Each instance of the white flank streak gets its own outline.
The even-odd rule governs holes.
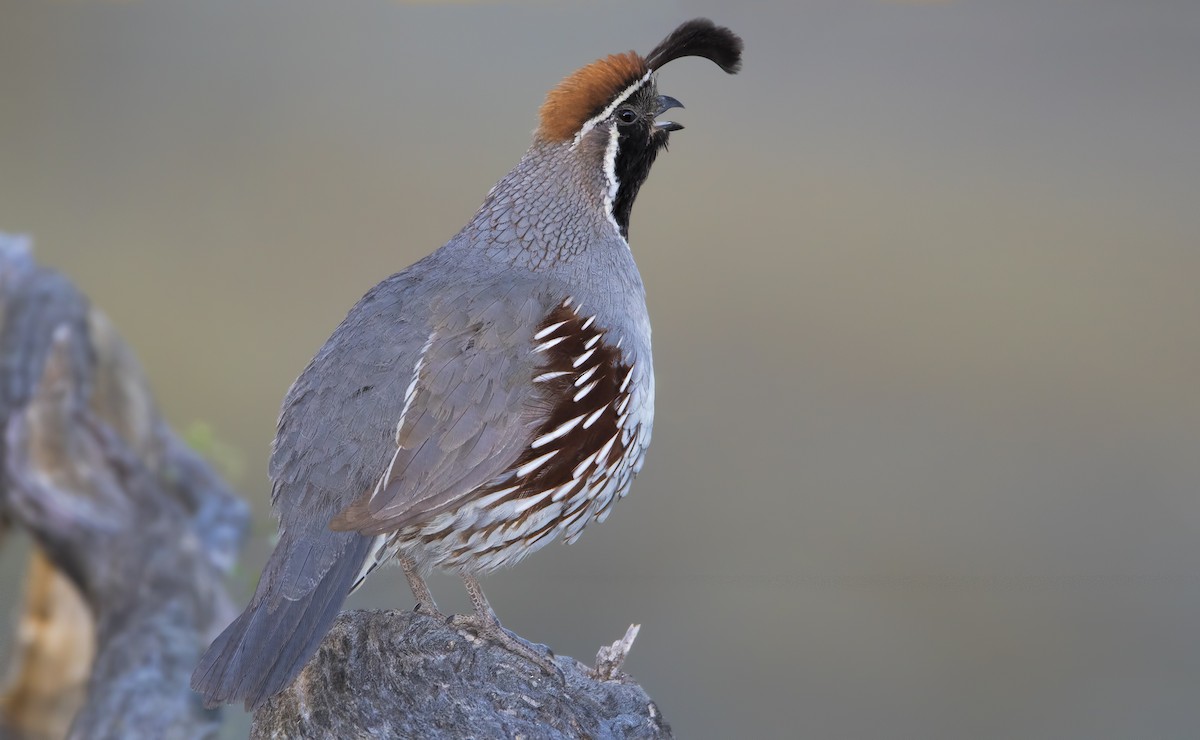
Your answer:
[[[653,69],[644,76],[620,93],[607,108],[602,111],[601,113],[585,122],[575,137],[572,147],[576,146],[579,142],[595,125],[609,117],[618,106],[648,81],[653,73]]]
[[[516,476],[520,478],[524,477],[535,470],[557,454],[560,450],[553,450],[527,463],[516,470]]]
[[[378,481],[371,494],[370,500],[374,500],[379,494],[382,489],[384,482],[388,478],[395,460],[395,455],[394,453],[388,466],[383,475]]]
[[[622,393],[624,393],[630,382],[635,368],[631,366],[627,374],[621,384],[619,390]]]
[[[571,524],[587,511],[586,506],[586,500],[582,500],[577,503],[573,503],[573,507],[563,518],[562,524],[569,526]]]
[[[578,387],[589,380],[595,373],[600,366],[596,365],[583,372],[574,382],[574,386]]]
[[[398,445],[404,421],[415,397],[415,393],[426,354],[435,340],[437,333],[432,331],[420,351],[414,367],[410,382],[405,391],[405,401],[396,427],[395,438]]]
[[[399,455],[399,448],[393,455],[386,470],[377,483],[371,494],[370,500],[374,500],[384,488],[386,482],[390,481],[397,456]],[[399,428],[398,426],[397,437],[399,434]]]
[[[618,414],[624,415],[630,401],[631,396],[625,394],[618,403],[616,407]]]
[[[598,460],[604,458],[609,452],[619,436],[619,433],[609,439],[603,447],[598,451],[597,456]]]
[[[567,371],[553,371],[551,372],[544,373],[534,378],[534,382],[545,382],[571,373]]]
[[[539,340],[552,333],[563,325],[568,322],[565,320],[548,326],[536,333],[533,338]]]
[[[473,506],[477,508],[485,508],[489,507],[500,499],[516,490],[520,486],[514,486],[496,491],[473,502]]]
[[[443,514],[438,516],[420,529],[423,536],[430,536],[444,531],[450,528],[456,521],[456,517],[451,514]]]
[[[598,453],[593,453],[586,458],[572,471],[573,478],[581,478],[586,471],[588,467],[590,467],[598,455]]]
[[[491,549],[497,546],[503,533],[499,527],[494,529],[482,529],[472,534],[468,541],[468,546],[472,548],[485,549]]]
[[[520,515],[552,494],[557,489],[549,489],[541,493],[518,500],[513,508],[513,515]]]
[[[373,501],[386,486],[391,482],[391,472],[396,466],[396,458],[400,456],[400,452],[404,447],[399,447],[393,454],[392,452],[391,460],[388,464],[388,469],[383,471],[383,475],[379,480],[371,493],[371,498],[366,500]],[[396,435],[400,434],[398,426]]]
[[[602,335],[601,333],[597,333],[590,338],[584,345],[586,349],[590,349],[601,339]]]
[[[352,589],[357,588],[370,572],[379,565],[381,552],[385,546],[389,535],[377,535],[372,541],[371,550],[354,582]]]
[[[567,337],[557,337],[549,340],[537,346],[534,351],[536,353],[545,351],[555,346],[565,340]]]
[[[582,330],[586,330],[594,321],[596,317],[593,315],[584,322],[581,327]]]
[[[561,305],[564,307],[569,307],[574,299],[572,297],[568,296],[563,302]]]
[[[579,391],[573,396],[573,401],[578,402],[596,387],[599,381],[598,380],[594,380]]]
[[[561,424],[552,431],[534,440],[531,446],[534,450],[565,435],[577,426],[584,417],[584,415],[580,415]]]
[[[601,407],[594,412],[584,421],[583,426],[584,430],[590,428],[608,408],[607,404]]]
[[[595,348],[588,350],[573,360],[572,367],[577,368],[584,363],[595,353]]]
[[[574,487],[578,485],[578,480],[573,480],[552,490],[554,491],[552,499],[553,501],[558,502],[567,496]]]

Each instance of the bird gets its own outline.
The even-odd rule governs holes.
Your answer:
[[[208,707],[241,700],[252,710],[288,686],[315,652],[348,595],[384,562],[400,563],[420,611],[441,617],[424,579],[434,569],[458,573],[468,589],[479,633],[546,665],[550,658],[502,628],[476,578],[516,562],[556,539],[573,543],[590,521],[603,521],[641,468],[653,425],[654,378],[645,290],[628,241],[632,205],[659,152],[683,125],[658,117],[683,104],[657,90],[657,72],[682,56],[706,58],[731,75],[740,69],[743,41],[729,29],[698,17],[680,25],[644,56],[632,51],[608,55],[568,75],[546,95],[531,145],[515,167],[496,183],[471,221],[442,247],[371,288],[350,311],[291,386],[282,403],[268,468],[279,537],[247,608],[208,646],[191,678]]]

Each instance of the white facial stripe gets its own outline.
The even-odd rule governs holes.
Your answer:
[[[619,181],[615,171],[615,163],[618,147],[619,132],[617,127],[613,126],[610,132],[610,138],[606,148],[603,166],[608,185],[603,202],[606,216],[619,234],[621,230],[619,225],[615,218],[614,211],[615,198],[619,189]]]
[[[612,103],[599,114],[585,122],[575,137],[572,146],[573,148],[598,123],[609,117],[617,107],[628,99],[634,92],[645,84],[653,74],[653,69],[623,91],[614,99]]]

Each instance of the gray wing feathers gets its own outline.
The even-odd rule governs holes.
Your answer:
[[[274,483],[272,499],[280,524],[281,540],[292,540],[295,550],[285,559],[270,563],[264,576],[275,578],[273,598],[296,599],[307,595],[344,554],[346,534],[331,532],[329,521],[365,490],[372,488],[394,447],[393,434],[411,367],[404,367],[420,348],[420,325],[406,317],[395,302],[379,299],[379,286],[364,297],[293,384],[283,403],[269,470]],[[363,338],[368,335],[391,339],[367,343]]]
[[[499,289],[495,280],[436,287],[429,281],[406,279],[406,289],[385,289],[387,280],[363,298],[297,380],[285,400],[271,465],[276,509],[283,532],[319,518],[338,530],[354,530],[366,535],[382,534],[445,508],[505,469],[520,453],[532,433],[531,409],[537,406],[531,385],[536,359],[531,353],[534,328],[545,309],[537,286],[509,282]],[[317,573],[328,570],[336,554],[315,551],[306,567]],[[404,294],[404,303],[380,296]]]
[[[544,309],[535,286],[516,286],[507,290],[437,286],[422,280],[420,264],[379,284],[358,303],[292,386],[284,401],[270,466],[274,505],[282,533],[249,607],[211,646],[192,679],[210,704],[242,697],[250,707],[259,704],[293,678],[316,648],[365,563],[373,535],[387,532],[450,506],[509,467],[530,441],[540,404],[530,384],[536,360],[531,354],[533,328]]]
[[[443,510],[505,470],[528,444],[535,425],[530,410],[536,405],[531,384],[536,359],[531,355],[534,322],[525,322],[525,316],[536,315],[540,305],[524,291],[511,291],[494,297],[472,296],[468,304],[435,317],[419,365],[414,361],[415,379],[412,396],[402,420],[397,414],[393,455],[377,484],[335,520],[334,526],[370,535],[392,531]],[[519,302],[509,297],[514,294],[523,296]]]
[[[193,676],[193,686],[210,705],[241,698],[252,708],[291,681],[317,647],[363,567],[373,541],[356,533],[331,531],[327,523],[377,479],[394,449],[394,428],[403,400],[406,376],[424,338],[420,322],[404,314],[397,300],[383,297],[383,289],[404,278],[403,272],[376,287],[359,302],[290,388],[283,404],[269,470],[274,483],[272,499],[280,524],[280,539],[267,564],[250,605],[208,648]],[[367,342],[368,335],[385,339]]]
[[[250,605],[208,648],[192,676],[192,688],[204,696],[207,707],[243,698],[248,709],[257,707],[289,683],[316,649],[339,611],[350,588],[364,564],[372,540],[353,533],[337,533],[326,531],[316,536],[325,540],[321,546],[337,551],[332,566],[316,578],[302,565],[312,559],[305,542],[288,537],[277,546]],[[289,597],[279,587],[281,574],[287,573],[294,579],[298,572],[306,572],[307,591]]]

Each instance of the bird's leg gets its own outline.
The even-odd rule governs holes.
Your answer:
[[[474,576],[462,572],[461,575],[473,605],[475,614],[471,620],[482,636],[487,637],[500,644],[510,651],[532,661],[548,673],[557,676],[565,683],[565,675],[554,659],[553,654],[547,649],[539,650],[529,643],[504,629],[494,611],[487,600],[480,585]]]
[[[416,562],[408,555],[400,554],[399,560],[409,585],[417,602],[414,610],[443,620],[446,616],[440,612],[426,583],[419,573]]]

